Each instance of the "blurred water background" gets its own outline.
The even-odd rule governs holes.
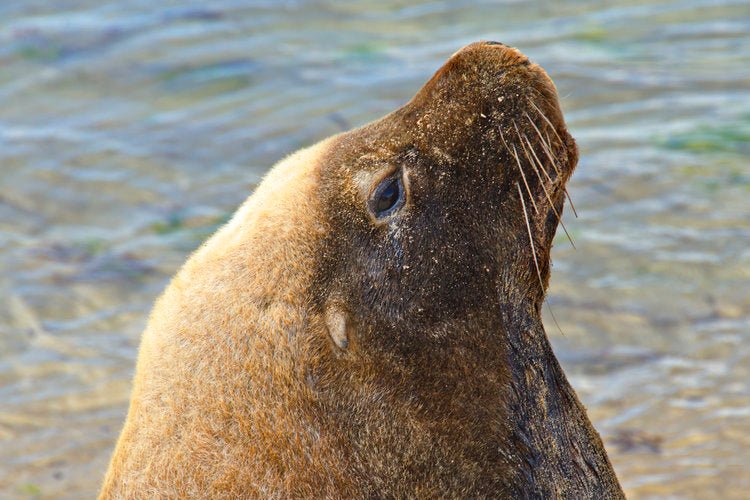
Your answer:
[[[565,369],[603,437],[626,492],[633,497],[739,497],[750,495],[750,82],[750,2],[738,1],[410,2],[237,1],[191,2],[139,0],[25,0],[0,4],[0,498],[90,498],[95,494],[125,414],[139,337],[153,301],[180,264],[247,197],[268,167],[291,151],[380,116],[404,103],[457,48],[480,38],[515,45],[544,67],[556,82],[569,125],[581,148],[581,161],[569,187],[580,217],[564,216],[578,248],[558,237],[549,300],[564,335],[547,316],[546,327]]]

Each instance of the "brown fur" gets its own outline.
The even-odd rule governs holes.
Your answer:
[[[576,147],[563,122],[553,85],[544,72],[513,48],[481,41],[457,52],[407,105],[374,123],[327,140],[279,162],[231,221],[190,258],[155,306],[142,340],[130,409],[103,486],[102,498],[200,497],[205,498],[280,497],[621,497],[622,493],[601,442],[554,357],[541,324],[540,309],[549,277],[549,252],[564,200],[563,188],[577,161]],[[393,168],[403,168],[408,185],[408,204],[386,222],[376,222],[365,208],[372,184]]]

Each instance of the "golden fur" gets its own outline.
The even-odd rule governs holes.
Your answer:
[[[274,168],[230,222],[193,255],[156,304],[141,343],[130,410],[105,481],[102,497],[201,497],[210,491],[212,497],[238,498],[249,494],[266,498],[280,493],[313,495],[324,491],[294,491],[290,484],[337,484],[336,472],[343,469],[337,457],[313,442],[314,436],[285,419],[304,396],[294,393],[294,381],[301,353],[294,330],[320,328],[307,317],[306,291],[309,287],[312,254],[324,228],[318,224],[315,191],[323,143],[292,155]],[[249,385],[236,375],[243,372],[260,374]]]

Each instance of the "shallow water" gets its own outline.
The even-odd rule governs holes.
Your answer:
[[[0,497],[80,498],[94,496],[124,416],[139,336],[153,300],[185,257],[246,197],[265,170],[285,154],[328,135],[375,118],[404,103],[456,48],[478,39],[495,39],[518,47],[547,70],[557,84],[568,123],[581,148],[581,161],[569,187],[579,216],[564,215],[578,250],[560,236],[553,253],[555,267],[548,300],[564,335],[546,318],[547,329],[564,367],[604,439],[623,486],[631,497],[741,497],[750,491],[750,53],[750,5],[745,1],[593,2],[383,2],[341,3],[220,0],[212,3],[71,0],[52,2],[30,0],[0,3],[0,292],[0,479]]]

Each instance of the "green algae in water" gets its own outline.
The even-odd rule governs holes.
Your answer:
[[[104,239],[98,238],[92,238],[81,241],[76,245],[83,250],[87,255],[93,256],[101,254],[107,251],[108,247],[107,243]]]
[[[184,251],[192,251],[215,232],[222,226],[229,221],[233,213],[228,212],[215,217],[197,222],[188,215],[178,212],[168,215],[166,220],[153,223],[149,228],[153,233],[163,236],[173,238],[172,242],[172,246]]]
[[[693,185],[706,192],[712,195],[727,189],[741,189],[750,192],[750,170],[748,170],[745,162],[739,163],[735,160],[730,161],[726,158],[703,163],[698,163],[686,165],[678,169],[679,175],[690,181]]]
[[[37,485],[32,483],[27,483],[17,487],[17,491],[19,495],[30,498],[37,498],[42,496],[42,492],[41,488]]]
[[[351,45],[344,49],[343,54],[345,60],[361,62],[372,62],[384,57],[387,46],[386,44],[375,42],[364,42]]]
[[[607,30],[603,25],[592,23],[582,27],[583,28],[572,35],[572,38],[585,42],[598,43],[606,40],[609,34]]]
[[[177,213],[175,214],[170,214],[166,220],[153,223],[150,227],[151,231],[157,234],[162,235],[170,234],[184,230],[186,217]]]
[[[221,94],[238,90],[248,86],[252,83],[252,75],[257,71],[259,66],[256,62],[249,60],[232,60],[199,66],[183,66],[171,69],[161,74],[159,78],[169,90],[180,92],[197,92],[203,95]]]
[[[19,48],[16,53],[20,57],[24,59],[40,62],[51,62],[59,60],[62,56],[64,52],[63,48],[60,46],[50,44],[48,45],[25,45]]]
[[[750,154],[750,117],[746,117],[742,123],[729,123],[717,125],[701,125],[691,130],[670,136],[656,139],[660,146],[670,149],[702,154],[709,153],[717,153]]]

